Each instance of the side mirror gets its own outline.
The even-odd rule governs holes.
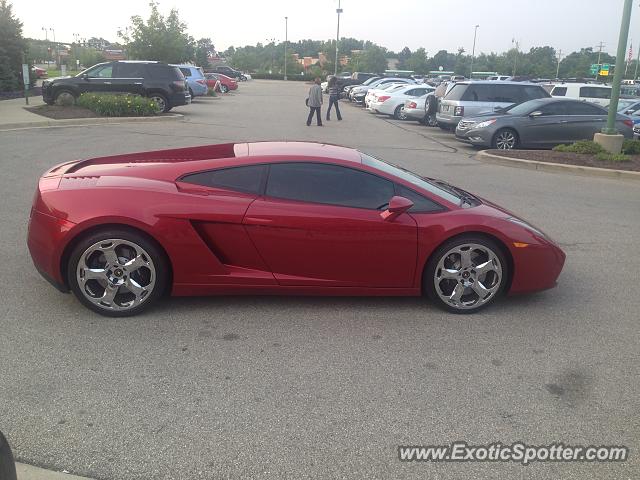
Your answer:
[[[392,221],[402,214],[406,212],[414,205],[412,201],[404,197],[398,196],[393,196],[389,202],[388,208],[380,214],[381,218],[386,221]]]
[[[533,118],[537,117],[542,116],[542,112],[540,111],[534,111],[529,114],[529,117]]]
[[[494,112],[499,113],[503,112],[504,110],[504,108],[499,106],[495,106],[497,107],[494,107]]]
[[[89,77],[90,76],[86,73],[83,73],[81,76],[81,78],[85,79],[86,81]]]

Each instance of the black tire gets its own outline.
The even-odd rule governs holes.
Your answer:
[[[509,264],[502,249],[496,242],[486,236],[469,234],[455,237],[447,241],[434,252],[429,259],[423,273],[423,291],[431,301],[441,309],[458,314],[469,314],[482,310],[491,304],[504,293],[510,275]],[[491,251],[497,259],[501,268],[499,279],[494,277],[494,283],[491,288],[496,290],[482,303],[468,307],[457,307],[444,301],[436,290],[436,271],[440,262],[444,258],[451,258],[446,254],[455,248],[472,244],[482,246]],[[458,279],[440,279],[438,283],[439,288],[450,286],[458,289]],[[467,295],[480,297],[469,289]],[[463,271],[461,265],[457,270]],[[486,275],[484,281],[488,284]],[[445,282],[454,282],[449,285]],[[472,266],[470,272],[474,272]],[[459,281],[462,282],[462,276]]]
[[[167,97],[163,94],[155,92],[148,94],[148,98],[155,101],[158,105],[160,113],[165,113],[169,111],[172,107],[169,103]],[[193,94],[191,97],[193,98]]]
[[[247,81],[247,80],[246,76],[242,75],[239,77],[240,81]]]
[[[227,86],[223,84],[222,85],[221,83],[220,88],[221,93],[227,93],[229,90]]]
[[[434,95],[428,95],[426,99],[426,109],[427,115],[434,115],[437,111],[438,104],[438,100],[436,96]]]
[[[57,91],[55,95],[54,102],[57,105],[63,106],[68,105],[75,105],[76,101],[76,96],[73,91],[66,89],[62,89]]]
[[[494,135],[492,139],[492,148],[497,149],[511,150],[519,148],[519,137],[516,131],[510,128],[504,128],[497,131]]]
[[[15,463],[11,448],[8,442],[1,431],[0,433],[0,480],[17,480],[17,477]]]
[[[164,253],[157,243],[145,235],[133,230],[113,228],[88,235],[76,243],[70,256],[67,268],[67,278],[69,286],[78,300],[86,307],[102,315],[110,317],[122,317],[136,315],[149,308],[163,295],[167,288],[170,277],[169,263]],[[102,305],[97,305],[98,295],[91,297],[97,300],[89,301],[90,290],[102,288],[104,293],[107,289],[99,284],[89,284],[90,280],[86,282],[84,287],[79,284],[78,273],[78,267],[82,256],[90,249],[102,241],[108,246],[110,238],[123,242],[123,248],[129,248],[124,242],[135,245],[135,255],[143,254],[145,259],[150,260],[149,270],[152,274],[147,277],[153,279],[153,284],[139,303],[130,307],[123,307],[117,303],[117,297],[113,297],[112,306]],[[109,267],[108,263],[102,267],[106,271],[113,272],[110,276],[117,275],[123,282],[128,279],[127,274],[133,281],[136,270],[127,271],[117,265]],[[126,283],[119,287],[115,291],[124,299],[128,298]],[[136,277],[136,282],[141,285],[145,282]],[[124,270],[124,272],[117,274],[115,270]],[[118,263],[122,265],[122,261],[119,255]],[[101,261],[107,262],[106,257]],[[86,257],[95,255],[91,254]]]
[[[397,120],[406,120],[407,118],[406,113],[404,113],[404,105],[402,104],[396,107],[394,111],[393,117]]]

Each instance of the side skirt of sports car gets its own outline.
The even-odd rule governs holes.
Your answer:
[[[437,306],[455,313],[471,313],[485,307],[505,293],[514,294],[543,290],[555,286],[566,257],[560,248],[540,230],[502,208],[446,182],[424,178],[356,150],[333,145],[298,142],[261,142],[215,145],[121,155],[69,162],[50,169],[39,180],[29,223],[28,246],[37,270],[61,291],[72,291],[85,306],[105,316],[132,316],[146,309],[166,293],[177,295],[208,295],[235,294],[428,296]]]

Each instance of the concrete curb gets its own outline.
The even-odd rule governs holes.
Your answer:
[[[53,471],[44,469],[30,465],[16,462],[16,471],[18,480],[90,480],[85,477],[81,477],[62,472]]]
[[[156,117],[102,117],[78,119],[74,119],[48,120],[0,124],[0,131],[30,128],[39,128],[69,126],[80,126],[109,124],[148,122],[169,121],[182,120],[185,116],[181,114],[172,114]]]
[[[475,158],[484,162],[506,166],[556,173],[563,173],[586,176],[605,178],[631,180],[640,181],[640,172],[629,171],[582,166],[543,162],[505,157],[489,153],[483,150],[477,153]]]

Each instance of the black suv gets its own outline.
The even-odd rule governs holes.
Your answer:
[[[146,61],[114,61],[95,65],[73,77],[62,77],[45,80],[42,86],[43,99],[47,104],[60,103],[72,103],[81,93],[90,92],[130,93],[141,95],[154,100],[161,111],[166,112],[176,106],[185,105],[191,103],[191,98],[185,78],[179,68],[158,62]]]
[[[235,78],[242,81],[247,80],[243,73],[228,66],[217,66],[210,69],[206,69],[206,73],[217,73],[225,75],[231,78]]]

